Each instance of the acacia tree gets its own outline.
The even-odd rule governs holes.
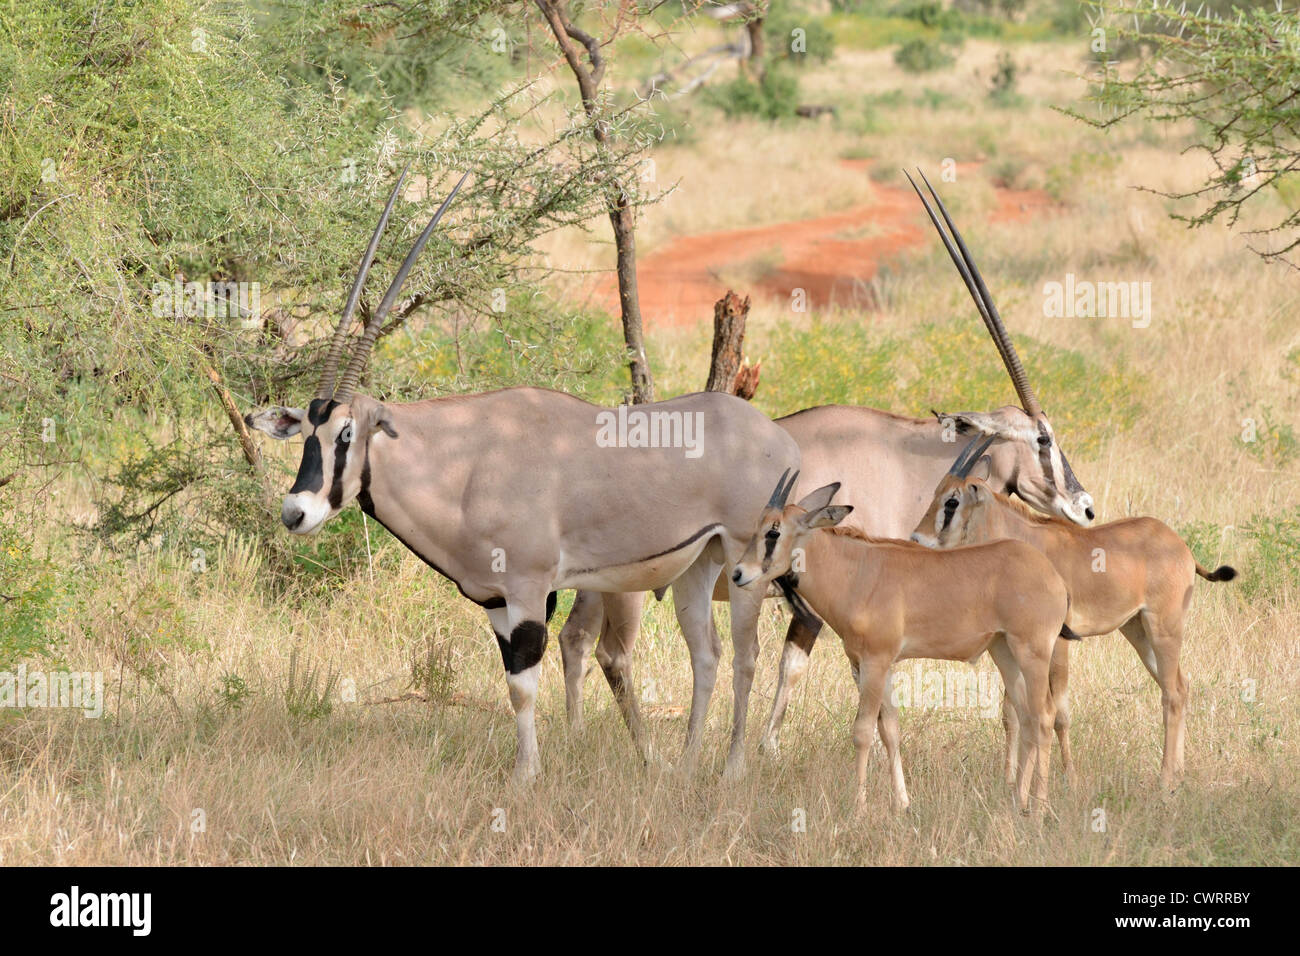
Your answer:
[[[1084,0],[1115,25],[1108,31],[1099,20],[1093,36],[1094,51],[1104,54],[1108,38],[1140,53],[1136,70],[1104,58],[1101,76],[1091,95],[1100,115],[1069,111],[1074,116],[1102,129],[1136,116],[1159,122],[1194,121],[1194,142],[1189,148],[1207,154],[1215,171],[1196,189],[1159,195],[1197,202],[1197,212],[1172,216],[1195,227],[1221,219],[1234,226],[1247,206],[1263,206],[1262,199],[1273,190],[1282,193],[1285,208],[1264,225],[1248,230],[1252,250],[1265,259],[1296,265],[1295,252],[1300,242],[1300,110],[1300,34],[1296,12],[1274,3],[1222,13],[1204,4],[1196,10],[1164,0],[1163,5],[1107,0]]]

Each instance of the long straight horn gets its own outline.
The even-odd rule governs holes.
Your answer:
[[[957,244],[957,250],[941,225],[932,207],[911,176],[905,171],[906,176],[921,200],[945,247],[958,270],[998,350],[1025,411],[1031,415],[1037,415],[1041,408],[992,298],[966,245],[939,196],[922,171],[917,171],[925,182]]]
[[[364,253],[341,319],[336,329],[328,351],[316,397],[322,399],[329,399],[333,393],[338,367],[356,307],[381,237],[385,229],[409,168],[409,163],[401,173],[390,195],[378,224]]]
[[[371,351],[388,313],[397,300],[404,282],[436,226],[463,184],[470,174],[466,172],[445,199],[408,253],[378,307],[371,316],[338,386],[335,397],[337,401],[343,402],[350,398],[366,365]]]
[[[959,478],[967,478],[974,466],[997,438],[997,436],[988,436],[977,448],[973,447],[980,441],[977,435],[967,446],[952,467],[949,473]]]

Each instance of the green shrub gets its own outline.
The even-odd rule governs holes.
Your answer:
[[[757,82],[743,75],[725,84],[707,88],[707,99],[730,117],[751,116],[769,120],[785,119],[795,116],[798,103],[798,82],[793,76],[773,63],[769,66],[761,80]]]
[[[903,70],[914,73],[930,72],[951,66],[956,59],[947,45],[940,41],[929,37],[917,37],[904,43],[895,51],[894,61]]]

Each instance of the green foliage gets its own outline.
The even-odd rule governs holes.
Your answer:
[[[216,691],[218,699],[223,709],[229,711],[239,711],[254,693],[245,679],[236,673],[228,672],[220,676],[219,685]]]
[[[63,5],[11,4],[0,7],[0,132],[0,321],[0,426],[13,439],[0,446],[0,476],[19,475],[0,487],[0,510],[31,498],[39,476],[78,466],[96,478],[94,543],[120,550],[146,539],[196,546],[234,528],[275,527],[205,372],[215,368],[242,410],[271,402],[301,405],[313,387],[328,321],[337,315],[366,239],[400,165],[413,161],[411,184],[380,246],[365,301],[371,304],[409,246],[411,234],[462,169],[475,174],[408,279],[406,291],[425,304],[412,324],[466,312],[487,315],[497,295],[530,296],[543,276],[530,243],[548,230],[586,220],[604,210],[611,188],[636,189],[635,164],[646,138],[631,112],[602,117],[622,145],[596,156],[586,115],[574,112],[560,129],[528,127],[538,93],[510,84],[512,53],[493,50],[493,17],[510,3],[442,3],[399,11],[333,0],[314,5],[278,0],[247,6],[192,0],[140,0],[132,4],[71,0]],[[189,294],[177,305],[168,293],[181,278],[188,282],[245,281],[260,290],[260,316],[230,315]],[[556,324],[515,328],[509,312],[495,322],[506,346],[532,349],[517,374],[563,379],[566,363],[548,369],[546,340]],[[418,129],[400,111],[408,106],[441,104],[451,88],[474,94],[477,105],[462,115],[438,114]],[[373,369],[381,385],[401,382],[388,368]],[[471,365],[457,382],[461,389],[479,385]],[[494,384],[506,384],[508,362],[493,366]],[[57,428],[57,441],[44,438],[47,421]],[[394,353],[380,346],[375,366]]]
[[[933,409],[945,412],[984,410],[1015,402],[1011,384],[981,324],[967,319],[923,325],[901,336],[884,336],[855,321],[814,318],[807,327],[784,326],[765,350],[764,385],[754,400],[768,415],[784,415],[810,406],[839,403],[864,405],[924,417]],[[1051,385],[1040,397],[1050,405],[1053,424],[1069,454],[1084,457],[1097,452],[1104,438],[1133,427],[1142,409],[1142,383],[1123,371],[1090,361],[1084,354],[1016,336],[1016,344],[1032,381]],[[1099,413],[1095,395],[1106,395],[1105,409]]]
[[[1300,507],[1277,515],[1256,514],[1242,528],[1244,535],[1254,546],[1255,553],[1244,571],[1241,583],[1243,596],[1248,600],[1275,598],[1281,592],[1289,588],[1292,592],[1300,585]]]
[[[1283,469],[1300,455],[1300,442],[1291,423],[1275,421],[1272,408],[1264,407],[1261,414],[1263,421],[1252,436],[1238,435],[1237,442],[1253,457],[1264,464]]]
[[[835,36],[828,27],[824,18],[812,14],[802,5],[782,3],[771,8],[763,24],[768,58],[801,66],[808,61],[827,62],[834,54]]]
[[[14,525],[8,522],[0,522],[0,670],[6,670],[25,658],[35,656],[52,656],[56,639],[52,627],[60,604],[66,597],[64,587],[52,562],[34,554],[31,540],[18,532]]]
[[[772,63],[758,82],[744,76],[739,76],[728,83],[706,88],[705,93],[708,101],[720,109],[729,117],[750,116],[768,120],[786,119],[795,116],[798,104],[798,83],[794,76]]]
[[[925,36],[909,40],[899,46],[894,55],[894,62],[905,71],[915,73],[930,72],[950,66],[956,61],[947,43]]]
[[[1084,0],[1100,16],[1110,45],[1138,50],[1137,69],[1116,66],[1111,58],[1090,92],[1096,115],[1069,110],[1070,115],[1103,129],[1129,118],[1180,124],[1190,121],[1194,131],[1192,148],[1208,156],[1213,170],[1197,187],[1161,195],[1194,203],[1193,213],[1172,212],[1171,216],[1194,227],[1220,220],[1233,227],[1249,206],[1264,218],[1246,232],[1257,255],[1295,264],[1293,252],[1300,246],[1300,207],[1271,208],[1263,200],[1300,163],[1300,112],[1295,107],[1295,90],[1300,87],[1300,38],[1294,11],[1271,3],[1223,13],[1213,6],[1138,8],[1120,0]]]
[[[329,716],[333,710],[332,696],[340,675],[331,667],[322,674],[319,664],[308,662],[305,667],[300,664],[300,650],[295,647],[291,652],[288,672],[283,694],[287,714],[300,721],[318,720]]]
[[[1016,87],[1019,74],[1019,68],[1012,53],[1008,50],[1002,50],[998,55],[990,93],[990,98],[1003,107],[1015,105],[1021,100],[1016,91]]]

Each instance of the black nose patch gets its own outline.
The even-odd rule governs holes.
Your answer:
[[[296,479],[290,490],[289,494],[296,494],[302,492],[316,492],[320,490],[323,484],[323,463],[320,440],[313,434],[304,441],[303,455]]]

